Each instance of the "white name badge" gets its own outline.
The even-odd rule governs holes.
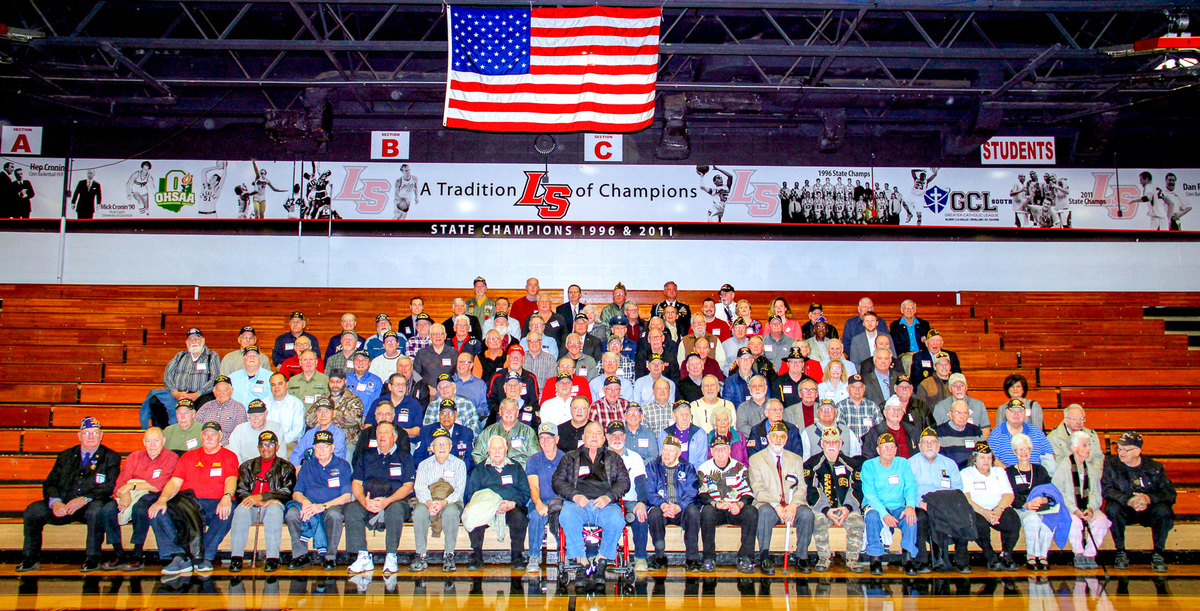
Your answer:
[[[585,377],[587,376],[588,372],[588,371],[587,367],[582,367],[578,368],[578,375]]]
[[[1022,485],[1029,483],[1027,476],[1023,475],[1016,475],[1015,482]]]
[[[580,466],[578,470],[578,477],[585,477],[589,475],[591,471],[590,472],[590,467],[584,466]]]
[[[985,482],[973,482],[973,489],[979,491],[984,491],[988,488]]]
[[[839,465],[834,467],[834,471],[836,475],[846,475],[847,472],[845,466]]]
[[[640,448],[648,448],[649,446],[649,439],[643,438],[639,438],[641,439],[637,439],[638,443],[637,447]]]
[[[304,397],[304,403],[309,404],[315,403],[314,402],[316,397],[313,395],[308,395]]]
[[[524,422],[531,422],[533,413],[529,412],[526,412],[522,413],[521,418]]]
[[[501,475],[501,485],[511,485],[513,482],[513,475]]]
[[[523,438],[511,438],[511,447],[515,449],[519,449],[523,447]]]
[[[377,439],[370,439],[368,443],[368,447],[371,448],[377,448],[378,444]]]
[[[1027,407],[1026,409],[1025,407],[1025,414],[1027,418],[1032,417],[1032,409]]]
[[[95,484],[101,484],[105,483],[106,479],[106,474],[101,473],[97,473],[95,477]]]
[[[399,477],[403,475],[403,466],[391,466],[389,469],[389,477]]]
[[[327,479],[327,484],[329,488],[340,488],[340,477],[333,477]]]
[[[285,343],[285,351],[293,351],[295,347],[294,343]]]
[[[205,362],[197,362],[196,365],[196,370],[200,372],[203,372],[207,370],[207,363]]]
[[[944,489],[950,489],[951,487],[951,481],[948,479],[942,479],[940,483],[941,488]]]
[[[188,450],[195,449],[198,445],[198,440],[194,438],[185,440],[185,446]]]
[[[220,477],[222,474],[222,469],[219,467],[215,467],[210,469],[210,477]]]
[[[764,351],[767,352],[773,352],[773,346],[769,345],[764,345]]]
[[[725,481],[726,485],[730,487],[736,487],[739,483],[739,478],[735,476],[726,476]]]
[[[161,469],[154,469],[152,473],[152,479],[156,479],[160,477],[161,475]]]
[[[528,388],[524,385],[522,385],[522,389],[520,394],[523,396],[528,394]]]
[[[557,328],[560,326],[558,321],[553,321],[548,324],[552,328]]]
[[[359,382],[356,386],[356,391],[361,392],[365,391],[367,387],[365,383],[364,383]]]
[[[900,484],[900,475],[888,475],[888,485],[896,485]]]
[[[449,358],[444,358],[442,359],[441,360],[441,365],[445,367],[446,366],[450,366],[451,364],[451,359]]]
[[[721,335],[722,329],[718,328],[713,328],[715,329],[710,329],[709,331],[713,336],[718,337]]]
[[[871,417],[863,417],[862,421],[864,426],[868,426],[869,427],[874,425],[873,420]]]
[[[791,394],[793,391],[793,386],[791,385],[786,385],[782,387],[782,390],[783,394]]]
[[[967,449],[971,449],[975,447],[976,442],[973,440],[967,439],[969,440],[965,440],[965,446]]]
[[[253,387],[253,392],[256,393],[261,393],[264,389],[264,385],[260,382],[256,383]]]
[[[443,469],[443,479],[452,479],[455,475],[455,471],[452,469]]]
[[[932,368],[932,364],[930,361],[926,360],[922,360],[922,366],[925,368]]]

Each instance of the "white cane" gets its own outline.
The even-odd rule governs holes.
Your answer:
[[[790,535],[795,518],[794,515],[791,523],[785,523],[785,543],[783,569],[786,571],[789,565]],[[789,474],[788,478],[785,478],[787,482],[792,484],[787,493],[787,503],[789,506],[795,494],[795,488],[798,483],[793,475]]]

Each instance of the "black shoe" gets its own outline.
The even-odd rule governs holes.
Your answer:
[[[685,563],[685,572],[699,572],[701,568],[701,564],[699,560],[687,560]]]
[[[969,564],[964,564],[956,566],[957,570],[960,574],[971,574],[973,571]]]
[[[667,568],[668,564],[667,558],[664,556],[660,556],[656,555],[651,558],[649,562],[649,566],[650,570],[662,570]]]
[[[761,559],[759,564],[759,568],[760,572],[764,575],[771,576],[775,575],[775,569],[772,560],[768,557]]]
[[[511,564],[512,570],[519,571],[525,571],[528,563],[527,562],[523,555],[512,558]]]
[[[331,571],[336,569],[336,561],[333,559],[325,559],[322,566],[323,570]]]
[[[264,572],[267,573],[272,573],[278,571],[280,567],[280,560],[276,558],[268,558],[265,563]]]
[[[883,566],[881,561],[877,559],[873,559],[870,564],[870,573],[873,575],[883,575]]]
[[[25,558],[22,562],[15,570],[18,572],[26,572],[35,570],[40,568],[40,561],[30,558]]]
[[[597,558],[593,565],[592,573],[590,577],[591,583],[593,587],[604,588],[606,581],[606,573],[608,565],[608,560],[601,558]]]
[[[472,555],[471,561],[468,565],[468,570],[473,571],[477,571],[483,569],[484,565],[483,559],[481,555]]]
[[[1151,561],[1151,567],[1153,571],[1161,573],[1166,573],[1168,570],[1165,560],[1161,553],[1153,553]]]
[[[903,569],[904,573],[908,576],[914,576],[918,573],[912,560],[910,560],[903,563]]]
[[[295,557],[294,556],[287,566],[287,570],[299,570],[309,566],[312,564],[312,560],[307,553],[303,555]]]
[[[1002,555],[1001,560],[1002,566],[1004,571],[1009,572],[1014,572],[1020,569],[1010,555],[1006,553]]]
[[[240,573],[243,569],[243,558],[239,557],[232,557],[230,561],[229,572],[234,573]]]
[[[96,571],[100,569],[100,563],[98,558],[94,557],[89,557],[85,559],[85,563],[81,566],[80,571],[85,573],[90,572]]]
[[[796,570],[803,574],[811,574],[812,570],[808,560],[806,556],[804,556],[795,558],[794,567]]]
[[[709,573],[713,573],[715,570],[715,559],[710,557],[704,559],[703,563],[699,567],[700,572]],[[742,559],[739,559],[739,563],[740,563]]]
[[[737,569],[740,573],[749,574],[754,572],[754,565],[751,558],[742,557],[737,560]]]
[[[919,562],[916,565],[916,569],[918,573],[925,574],[931,573],[932,569],[929,563]]]
[[[1118,551],[1114,559],[1113,565],[1115,569],[1122,570],[1128,570],[1130,565],[1129,559],[1125,551]]]

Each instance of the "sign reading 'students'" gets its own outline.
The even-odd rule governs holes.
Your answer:
[[[981,163],[985,165],[1056,165],[1055,137],[993,137],[981,145]]]

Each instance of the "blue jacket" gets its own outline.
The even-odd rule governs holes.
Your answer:
[[[1042,484],[1031,489],[1027,498],[1031,499],[1042,497],[1053,499],[1059,508],[1057,512],[1040,514],[1043,523],[1054,532],[1054,541],[1060,549],[1065,549],[1068,543],[1069,533],[1071,526],[1071,517],[1066,510],[1062,494],[1054,484]]]
[[[358,397],[362,402],[364,406],[370,406],[380,397],[384,387],[383,381],[376,375],[367,371],[361,377],[352,369],[345,373],[346,390],[350,391]]]
[[[456,423],[452,428],[450,437],[452,442],[451,453],[465,462],[469,473],[474,468],[474,462],[472,458],[472,453],[475,437],[474,432],[469,428]],[[413,454],[415,463],[419,464],[432,455],[428,451],[434,431],[442,428],[439,422],[422,426],[421,430],[419,447],[414,447]]]
[[[676,481],[675,486],[678,506],[685,509],[696,501],[698,493],[698,474],[696,468],[689,462],[680,461],[676,470]],[[667,470],[660,456],[646,464],[648,501],[651,506],[660,506],[667,502],[667,488],[666,484]]]
[[[698,425],[692,424],[688,432],[689,436],[685,449],[686,453],[686,461],[696,468],[698,468],[708,460],[708,436]],[[661,448],[668,432],[675,434],[676,424],[671,424],[665,429],[657,434],[659,444],[659,448]]]
[[[746,441],[747,456],[752,456],[768,447],[767,435],[768,431],[767,419],[764,420],[752,427]],[[787,440],[784,447],[788,451],[803,457],[803,440],[802,433],[795,425],[782,420],[787,428]]]
[[[736,406],[741,404],[745,401],[750,398],[750,394],[747,382],[738,373],[732,373],[726,378],[723,389],[721,394],[721,398],[729,401]]]

